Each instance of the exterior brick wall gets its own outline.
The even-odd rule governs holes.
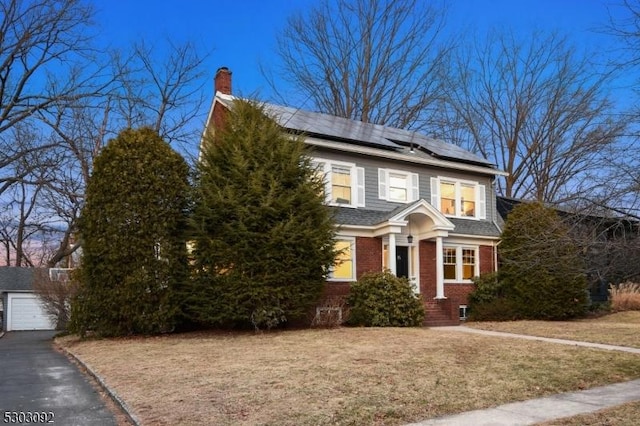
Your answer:
[[[420,292],[425,301],[433,300],[436,295],[436,242],[423,240],[419,242],[420,282]],[[364,273],[382,271],[382,242],[380,238],[374,238],[356,237],[356,273],[359,279]],[[466,305],[468,301],[468,296],[473,290],[476,285],[467,283],[446,283],[443,288],[453,315],[457,316],[459,305]],[[494,265],[494,248],[490,246],[479,246],[479,266],[481,274],[493,271]],[[344,297],[348,295],[351,284],[350,282],[326,282],[323,297]]]
[[[356,240],[356,275],[358,279],[364,274],[368,272],[382,272],[382,242],[381,238],[357,237]]]
[[[491,272],[494,270],[494,258],[495,260],[494,253],[494,247],[490,246],[480,246],[479,250],[480,262],[480,273],[483,274]]]
[[[436,295],[436,243],[433,241],[428,241],[424,240],[419,242],[419,246],[420,286],[420,291],[425,300],[432,300]]]
[[[453,283],[444,285],[445,293],[446,297],[451,300],[453,305],[456,309],[460,305],[464,305],[468,303],[468,297],[469,293],[473,291],[476,285],[467,283],[463,284],[457,284]]]

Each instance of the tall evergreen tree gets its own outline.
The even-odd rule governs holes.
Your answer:
[[[81,271],[81,286],[72,308],[72,329],[82,334],[90,330],[105,336],[160,332],[170,330],[175,324],[179,307],[175,292],[187,276],[186,241],[185,237],[187,204],[189,189],[187,164],[156,132],[148,128],[137,130],[125,130],[109,143],[95,160],[94,169],[86,191],[86,204],[81,214],[80,233],[83,243],[83,257]]]
[[[253,326],[257,328],[270,328],[302,316],[319,297],[325,281],[325,273],[335,260],[333,220],[322,198],[323,178],[317,174],[305,152],[305,147],[300,137],[285,134],[281,128],[267,116],[263,108],[255,103],[237,100],[227,115],[224,128],[216,130],[215,139],[208,142],[201,158],[193,219],[195,234],[193,256],[194,271],[192,285],[185,299],[185,312],[194,322],[207,326]]]
[[[516,302],[519,311],[518,316],[533,319],[562,319],[576,317],[584,314],[588,304],[587,284],[584,264],[576,246],[568,234],[568,229],[558,216],[556,211],[539,203],[525,203],[514,208],[508,217],[502,237],[501,250],[502,265],[499,274],[500,286],[507,296]]]

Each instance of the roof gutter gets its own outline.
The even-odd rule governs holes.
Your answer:
[[[373,148],[363,146],[340,143],[333,142],[313,137],[305,137],[305,142],[309,145],[372,156],[401,161],[427,165],[476,173],[494,176],[508,176],[507,172],[487,167],[477,166],[442,160],[417,157],[412,157],[390,151],[381,152]]]

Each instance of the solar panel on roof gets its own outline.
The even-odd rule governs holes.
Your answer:
[[[288,107],[271,104],[265,104],[266,111],[284,128],[309,134],[333,138],[359,144],[369,145],[385,149],[399,150],[400,145],[407,146],[413,145],[420,148],[424,151],[439,158],[461,161],[484,165],[492,165],[489,161],[458,146],[439,140],[431,138],[416,132],[369,123],[365,123],[331,115],[306,111]]]
[[[293,108],[271,105],[266,105],[265,107],[268,113],[283,127],[288,129],[300,131],[311,134],[328,136],[357,143],[370,145],[387,149],[398,149],[399,147],[388,139],[384,137],[384,127],[368,123],[364,123],[330,115],[299,110]]]

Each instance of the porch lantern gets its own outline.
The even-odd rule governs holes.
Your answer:
[[[411,244],[413,243],[413,237],[410,233],[407,238],[408,243]]]

